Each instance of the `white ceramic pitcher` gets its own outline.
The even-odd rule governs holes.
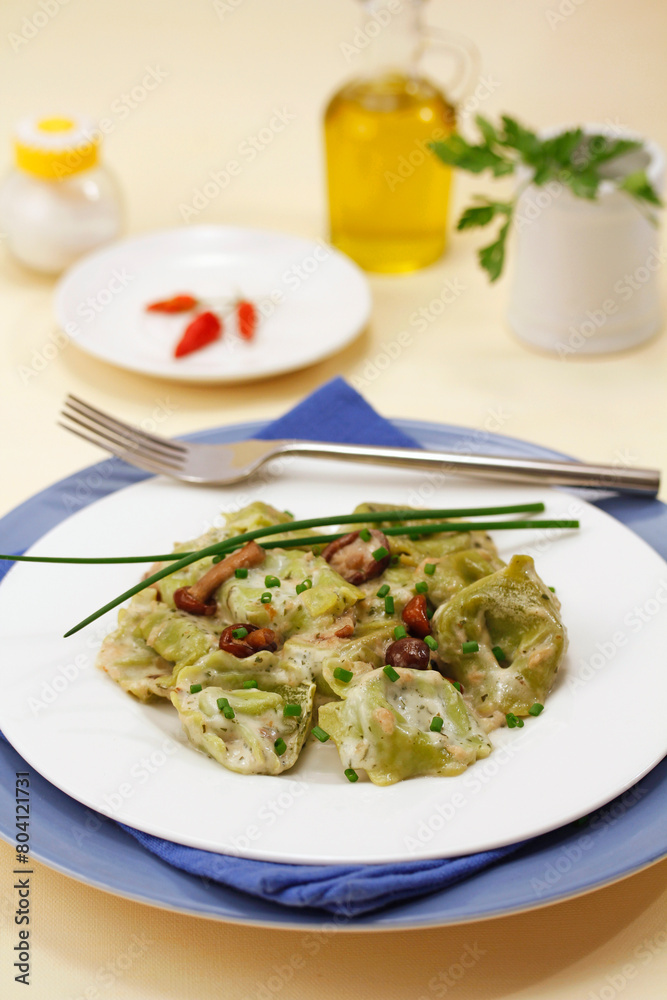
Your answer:
[[[634,134],[601,125],[587,125],[585,132],[642,140],[643,148],[611,162],[594,202],[575,196],[569,188],[554,180],[541,188],[530,184],[519,197],[515,221],[514,273],[508,319],[513,330],[522,341],[565,358],[618,351],[639,345],[657,333],[661,325],[658,274],[667,262],[667,247],[663,243],[659,229],[647,217],[646,207],[637,203],[630,195],[617,189],[613,178],[643,169],[658,195],[663,193],[665,158],[659,146]],[[547,138],[561,130],[555,129],[541,134]]]

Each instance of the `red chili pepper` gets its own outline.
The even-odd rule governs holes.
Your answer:
[[[257,313],[254,305],[248,301],[242,300],[237,303],[238,330],[241,337],[249,341],[253,339],[256,330],[257,320]]]
[[[174,356],[178,358],[198,350],[218,339],[222,332],[222,324],[218,316],[211,312],[206,311],[196,316],[186,328],[174,351]]]
[[[155,302],[146,306],[147,311],[159,312],[172,314],[190,311],[198,305],[198,300],[194,297],[188,294],[180,294],[169,299]]]

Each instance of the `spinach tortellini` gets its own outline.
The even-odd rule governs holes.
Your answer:
[[[438,641],[438,651],[448,673],[462,684],[468,698],[479,715],[489,716],[497,712],[525,717],[534,703],[543,704],[550,690],[566,647],[566,633],[560,618],[560,602],[540,579],[529,556],[514,556],[507,567],[472,584],[439,608],[433,619],[433,628]],[[465,643],[477,644],[477,651],[465,652]]]
[[[292,515],[255,501],[192,541],[177,544],[175,552],[193,551],[260,528],[276,527],[270,542],[291,541],[288,547],[239,542],[235,554],[200,559],[145,588],[119,613],[117,626],[102,643],[97,664],[125,691],[142,701],[170,698],[191,745],[237,773],[277,775],[295,765],[313,727],[316,738],[335,746],[348,779],[355,781],[362,770],[374,784],[385,785],[419,775],[456,775],[492,751],[487,732],[509,719],[538,713],[552,686],[568,642],[557,597],[541,581],[529,556],[515,556],[506,566],[488,535],[471,525],[463,530],[384,535],[385,526],[425,525],[421,519],[371,522],[372,534],[362,520],[332,546],[316,545],[312,530],[291,529]],[[374,503],[357,506],[358,515],[397,510],[396,506]]]
[[[319,712],[320,723],[336,743],[345,768],[365,769],[373,784],[388,785],[415,775],[458,775],[478,758],[488,756],[491,746],[457,689],[438,672],[403,669],[396,671],[397,677],[393,681],[381,668],[362,675],[349,685],[343,700],[322,706]],[[430,728],[434,718],[443,721],[438,729]]]

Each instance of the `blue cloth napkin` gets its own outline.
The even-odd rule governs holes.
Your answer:
[[[474,874],[523,847],[523,843],[454,859],[419,861],[398,864],[326,866],[280,864],[250,860],[198,850],[160,839],[123,825],[124,830],[162,860],[192,874],[265,899],[293,907],[319,908],[344,917],[360,915],[399,901],[440,890]],[[288,413],[267,426],[259,436],[267,439],[292,438],[390,446],[418,447],[417,443],[374,411],[366,401],[341,378],[336,378],[317,390]],[[84,500],[89,502],[143,476],[114,460],[107,463],[108,475],[99,476],[100,486],[91,486],[91,476],[85,487],[93,493]],[[61,505],[58,511],[49,507],[45,512],[44,530],[61,520],[69,511]],[[0,579],[12,564],[0,564]],[[21,535],[19,515],[16,522],[17,536]],[[16,545],[15,551],[25,547],[25,543]],[[70,496],[77,498],[73,487]]]

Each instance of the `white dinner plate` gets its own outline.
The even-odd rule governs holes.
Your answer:
[[[264,378],[311,365],[346,347],[363,329],[370,318],[371,298],[368,283],[362,271],[350,259],[322,241],[315,242],[283,233],[236,227],[208,225],[161,231],[120,241],[85,257],[62,277],[55,292],[55,311],[59,325],[83,351],[112,364],[149,375],[194,382],[238,382]],[[251,343],[240,339],[232,319],[225,321],[222,339],[178,360],[172,352],[192,314],[167,315],[145,311],[148,303],[188,292],[205,301],[245,298],[256,304],[260,315],[256,334]]]
[[[491,736],[495,752],[455,778],[416,778],[385,788],[346,780],[334,745],[310,741],[296,767],[280,776],[244,776],[230,772],[192,748],[181,733],[176,713],[168,703],[145,705],[136,702],[93,666],[100,639],[115,623],[115,611],[69,639],[59,638],[65,630],[136,581],[141,572],[135,564],[91,566],[16,564],[0,589],[0,638],[4,654],[0,728],[21,755],[50,782],[89,807],[149,833],[195,847],[277,862],[324,863],[372,863],[463,855],[535,836],[591,812],[632,785],[667,753],[664,705],[667,700],[667,672],[662,668],[667,640],[667,564],[653,550],[616,520],[574,496],[554,490],[451,482],[435,491],[419,474],[297,459],[286,478],[268,476],[255,486],[195,489],[157,478],[123,489],[79,511],[42,538],[30,552],[45,555],[106,555],[155,553],[202,532],[221,510],[233,510],[253,499],[263,499],[303,517],[347,512],[362,500],[414,503],[420,491],[434,507],[546,501],[548,517],[580,518],[580,531],[507,531],[494,534],[502,557],[521,551],[533,555],[542,578],[558,590],[571,646],[543,714],[520,729],[498,731]]]

